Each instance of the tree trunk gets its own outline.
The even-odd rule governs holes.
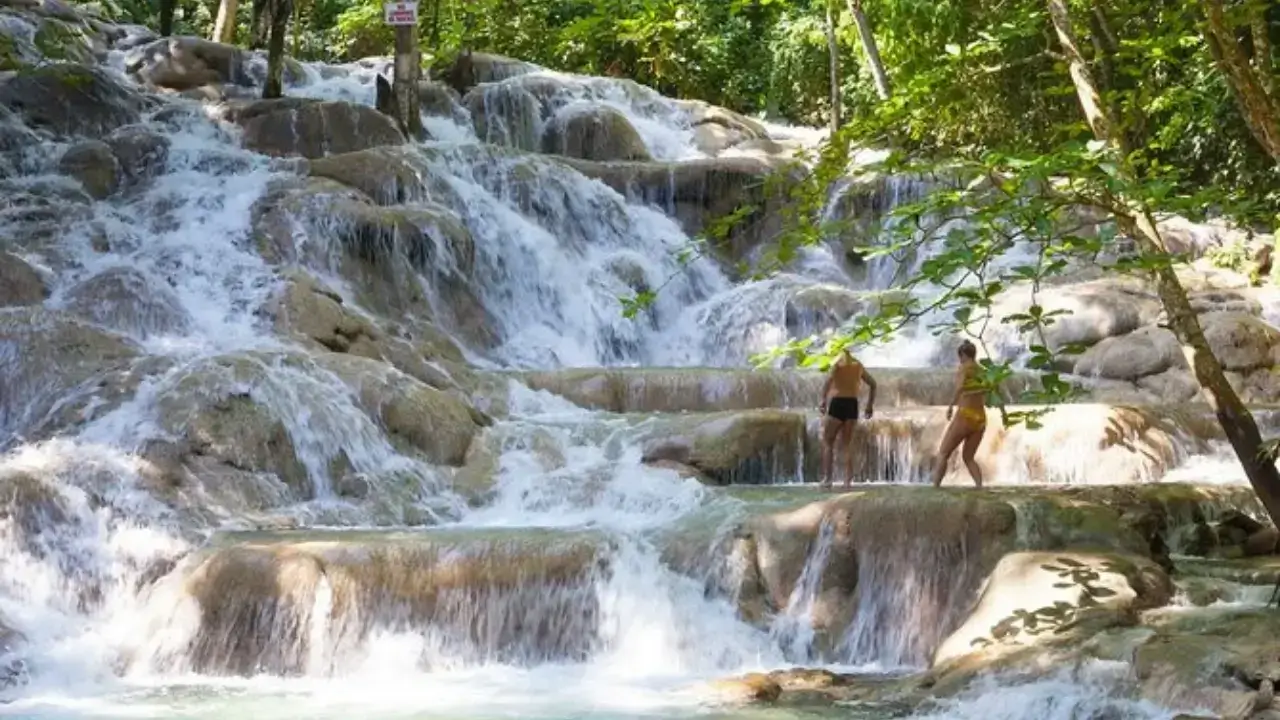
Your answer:
[[[861,0],[847,0],[848,9],[855,22],[859,35],[862,47],[873,76],[877,92],[881,100],[886,100],[890,98],[891,92],[888,76],[878,51],[878,46],[867,17],[862,7]]]
[[[826,4],[826,12],[824,29],[829,53],[830,112],[829,119],[830,129],[833,134],[838,130],[841,124],[840,112],[841,106],[840,71],[839,49],[835,29],[835,15],[833,8],[834,0],[828,0]]]
[[[1157,290],[1166,311],[1171,328],[1181,343],[1201,387],[1256,493],[1274,522],[1280,522],[1280,474],[1273,460],[1265,455],[1260,432],[1252,415],[1231,386],[1220,363],[1207,342],[1197,316],[1173,268],[1163,264],[1154,274]],[[1108,109],[1099,99],[1098,87],[1078,46],[1065,0],[1047,0],[1049,12],[1083,110],[1097,139],[1107,143],[1120,154],[1120,172],[1132,173],[1127,160],[1129,153],[1116,117],[1110,117]],[[1131,209],[1137,204],[1126,202],[1127,198],[1118,198],[1112,209],[1121,230],[1136,241],[1146,253],[1166,257],[1170,254],[1154,221],[1148,213]]]
[[[1270,98],[1274,107],[1280,100],[1277,96],[1276,80],[1274,68],[1273,50],[1269,35],[1268,12],[1267,5],[1261,3],[1253,8],[1250,23],[1251,38],[1253,45],[1253,63],[1256,71],[1260,77],[1264,90]]]
[[[269,5],[267,10],[270,14],[270,34],[268,44],[268,57],[267,74],[262,97],[266,99],[279,98],[283,96],[284,51],[291,8],[282,0],[268,0]]]
[[[221,0],[219,6],[211,39],[215,42],[234,44],[237,23],[236,18],[238,10],[238,0]]]
[[[177,0],[160,0],[159,11],[159,34],[165,37],[172,36],[174,21]]]
[[[1280,164],[1280,105],[1275,98],[1268,95],[1267,87],[1271,80],[1269,72],[1264,79],[1249,61],[1235,36],[1235,28],[1227,25],[1222,0],[1202,0],[1206,21],[1205,38],[1218,66],[1231,88],[1242,115],[1252,134],[1272,159]]]
[[[392,93],[395,101],[396,119],[406,137],[412,139],[419,137],[422,131],[419,102],[418,87],[420,68],[416,25],[400,25],[395,28],[395,57]]]

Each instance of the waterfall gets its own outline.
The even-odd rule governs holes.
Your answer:
[[[826,568],[834,536],[834,524],[828,520],[823,520],[817,536],[807,557],[799,578],[784,609],[773,621],[771,633],[792,659],[802,662],[812,662],[814,658],[814,607]]]

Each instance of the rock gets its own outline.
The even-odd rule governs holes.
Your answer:
[[[330,351],[347,353],[353,345],[362,342],[376,343],[381,337],[381,333],[370,320],[344,307],[342,298],[335,292],[322,286],[314,278],[297,272],[277,303],[275,313],[277,331],[284,333],[294,333],[314,341]]]
[[[117,128],[139,122],[142,111],[150,105],[141,95],[121,85],[102,70],[78,64],[51,64],[20,72],[10,80],[0,85],[0,105],[6,106],[22,117],[29,126],[50,131],[61,136],[103,137]]]
[[[1084,612],[1100,609],[1141,610],[1164,605],[1172,595],[1173,585],[1164,571],[1149,560],[1132,556],[1084,554],[1068,552],[1019,552],[1003,557],[990,575],[976,607],[962,625],[941,644],[933,658],[936,667],[975,652],[990,652],[993,648],[1035,644],[1041,635],[1077,622]]]
[[[106,411],[119,398],[108,385],[113,373],[127,373],[137,355],[136,347],[124,339],[93,327],[68,314],[46,310],[40,307],[0,309],[0,346],[9,349],[0,354],[0,433],[16,433],[32,439],[44,431],[87,419],[94,407]]]
[[[136,185],[163,173],[168,159],[171,140],[143,126],[131,126],[118,129],[105,139],[116,159],[124,185]]]
[[[1162,373],[1138,379],[1138,387],[1148,391],[1153,395],[1171,403],[1187,402],[1195,399],[1201,393],[1199,384],[1189,370],[1177,369],[1171,369]]]
[[[468,406],[457,398],[423,384],[383,363],[350,355],[324,354],[316,357],[316,362],[343,380],[357,395],[367,414],[376,419],[393,440],[421,452],[435,464],[460,466],[464,463],[471,441],[479,429]]]
[[[785,322],[788,333],[794,337],[806,337],[838,328],[858,314],[877,313],[884,304],[904,300],[904,295],[893,291],[877,292],[859,292],[835,285],[813,285],[801,289],[788,299],[785,310]]]
[[[715,691],[726,699],[735,702],[772,702],[778,699],[782,692],[781,686],[767,675],[759,673],[751,673],[740,677],[720,680],[713,682],[712,687]]]
[[[0,251],[0,308],[27,305],[40,305],[49,294],[49,292],[41,275],[21,258],[9,252]]]
[[[452,88],[442,82],[430,81],[420,81],[418,88],[420,106],[422,115],[455,118],[461,109],[461,96]]]
[[[281,157],[297,155],[311,159],[357,151],[385,145],[402,145],[404,137],[391,118],[367,106],[352,103],[312,101],[295,98],[283,98],[276,100],[261,100],[245,103],[228,113],[228,117],[243,126],[245,147],[266,154]]]
[[[451,66],[438,76],[457,92],[464,95],[475,86],[484,83],[491,83],[542,70],[539,66],[499,55],[474,52],[464,52],[457,57]]]
[[[651,157],[643,139],[622,112],[609,106],[592,106],[569,105],[559,111],[548,125],[543,137],[543,151],[591,161],[649,161]]]
[[[141,272],[131,268],[119,267],[106,270],[73,287],[67,294],[66,309],[101,326],[141,339],[159,335],[184,334],[191,329],[191,319],[175,294],[165,286],[150,282]]]
[[[1280,331],[1254,316],[1242,313],[1224,312],[1203,316],[1202,322],[1206,339],[1225,370],[1246,371],[1277,364],[1275,353],[1276,346],[1280,344]]]
[[[645,443],[643,461],[650,464],[662,461],[675,462],[692,467],[720,484],[747,484],[776,482],[778,478],[792,477],[803,469],[796,464],[806,439],[806,420],[798,413],[775,410],[756,410],[699,418],[686,431],[673,435],[661,431]]]
[[[1125,335],[1155,322],[1162,308],[1154,294],[1136,281],[1104,279],[1058,287],[1038,295],[1038,302],[1045,312],[1065,311],[1070,314],[1053,317],[1054,322],[1045,329],[1045,337],[1051,349],[1057,350],[1073,344],[1093,345],[1109,337]],[[992,312],[994,317],[1001,318],[1025,312],[1033,302],[1029,287],[1018,287],[1005,293],[997,299]]]
[[[1275,554],[1280,541],[1280,532],[1274,527],[1265,527],[1250,534],[1243,547],[1245,557],[1249,557]]]
[[[1231,312],[1260,315],[1262,309],[1259,301],[1239,291],[1223,290],[1209,290],[1189,294],[1189,299],[1195,312],[1199,314],[1206,314],[1214,312]]]
[[[538,131],[542,117],[542,106],[537,97],[519,83],[497,83],[477,87],[464,97],[463,104],[471,115],[477,137],[483,142],[534,152],[540,149]]]
[[[250,85],[254,83],[247,71],[245,54],[239,48],[194,37],[179,36],[159,39],[129,52],[126,58],[126,68],[142,82],[158,87],[181,91],[213,84]]]
[[[112,194],[118,189],[121,176],[121,168],[112,148],[104,142],[96,140],[89,140],[72,146],[63,155],[59,162],[59,172],[78,180],[89,195],[98,200],[104,199]]]
[[[430,174],[416,156],[412,156],[399,148],[384,146],[362,151],[329,156],[314,160],[311,164],[312,176],[327,178],[358,190],[379,205],[393,205],[427,199]]]
[[[1183,355],[1181,345],[1171,331],[1155,326],[1147,326],[1124,335],[1103,339],[1080,356],[1075,365],[1074,372],[1079,375],[1131,381],[1172,370],[1185,370],[1189,368]]]

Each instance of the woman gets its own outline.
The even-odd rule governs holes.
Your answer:
[[[981,489],[983,480],[981,470],[975,460],[975,455],[986,428],[985,390],[977,385],[977,378],[980,368],[976,361],[977,349],[973,343],[967,340],[958,347],[959,365],[956,375],[956,388],[953,400],[947,411],[948,426],[941,443],[933,476],[933,486],[940,486],[946,473],[950,458],[956,448],[962,446],[962,459],[977,487]],[[958,413],[953,414],[953,408],[958,408]]]

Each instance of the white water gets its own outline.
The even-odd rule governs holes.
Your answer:
[[[740,622],[729,599],[670,569],[660,558],[660,532],[674,524],[742,513],[744,505],[671,471],[644,467],[629,419],[606,418],[514,385],[509,418],[490,431],[507,439],[498,452],[495,492],[474,508],[448,489],[448,471],[401,453],[340,377],[307,360],[261,316],[282,281],[254,246],[250,210],[273,183],[291,175],[283,165],[236,147],[235,130],[205,120],[198,104],[169,100],[187,110],[175,120],[148,124],[170,142],[164,173],[137,193],[88,205],[46,244],[25,249],[24,256],[52,275],[49,309],[73,310],[85,284],[126,267],[132,273],[123,286],[158,303],[129,303],[95,320],[124,334],[139,353],[159,362],[124,403],[90,402],[76,431],[39,445],[21,439],[71,388],[44,387],[21,413],[6,406],[0,476],[29,475],[7,500],[24,512],[0,515],[0,623],[23,634],[16,648],[0,657],[0,715],[20,717],[594,717],[688,714],[707,699],[701,680],[812,659],[808,619],[830,544],[819,541],[787,613],[788,632],[772,634]],[[800,290],[832,284],[846,290],[886,287],[883,266],[859,282],[829,247],[811,250],[795,274],[736,286],[709,260],[684,267],[676,258],[690,240],[660,209],[633,204],[603,185],[548,160],[523,160],[479,147],[474,131],[456,117],[427,120],[433,138],[416,160],[448,192],[437,198],[466,223],[476,244],[475,285],[493,343],[465,348],[477,363],[506,367],[625,365],[732,365],[786,337],[786,303]],[[595,644],[586,660],[496,661],[439,629],[387,624],[357,643],[343,637],[337,590],[326,577],[305,594],[305,661],[299,677],[196,675],[185,654],[202,621],[177,571],[145,593],[138,588],[206,541],[214,530],[281,526],[392,526],[439,522],[438,532],[481,533],[501,528],[569,535],[589,529],[605,537],[607,568],[589,578]],[[243,396],[265,409],[293,447],[308,483],[296,488],[275,474],[245,472],[166,487],[163,472],[137,454],[151,443],[176,440],[194,405],[227,403]],[[656,159],[699,157],[684,110],[635,85],[539,73],[566,86],[557,113],[601,103],[627,115]],[[295,94],[372,103],[372,74],[357,68],[326,80],[314,68]],[[938,343],[922,334],[867,355],[879,364],[919,365]],[[636,322],[622,318],[618,299],[636,288],[663,286],[657,304]],[[1032,708],[1049,692],[1087,705],[1097,693],[1090,687],[1052,684],[1012,700]],[[340,458],[371,487],[364,501],[340,496],[331,470]],[[66,181],[51,173],[61,147],[52,145],[31,160],[38,167],[15,186]],[[481,626],[507,620],[523,609],[492,595],[471,616]],[[860,662],[892,655],[872,642],[886,633],[864,624],[849,656]],[[15,375],[28,361],[9,345],[0,348],[0,371]],[[988,693],[951,707],[948,717],[970,717],[991,700]],[[358,306],[356,294],[328,265],[313,268]],[[21,657],[23,685],[3,687],[11,661]],[[888,640],[909,646],[905,624]],[[467,343],[462,322],[450,328]],[[882,606],[894,597],[867,595]]]

